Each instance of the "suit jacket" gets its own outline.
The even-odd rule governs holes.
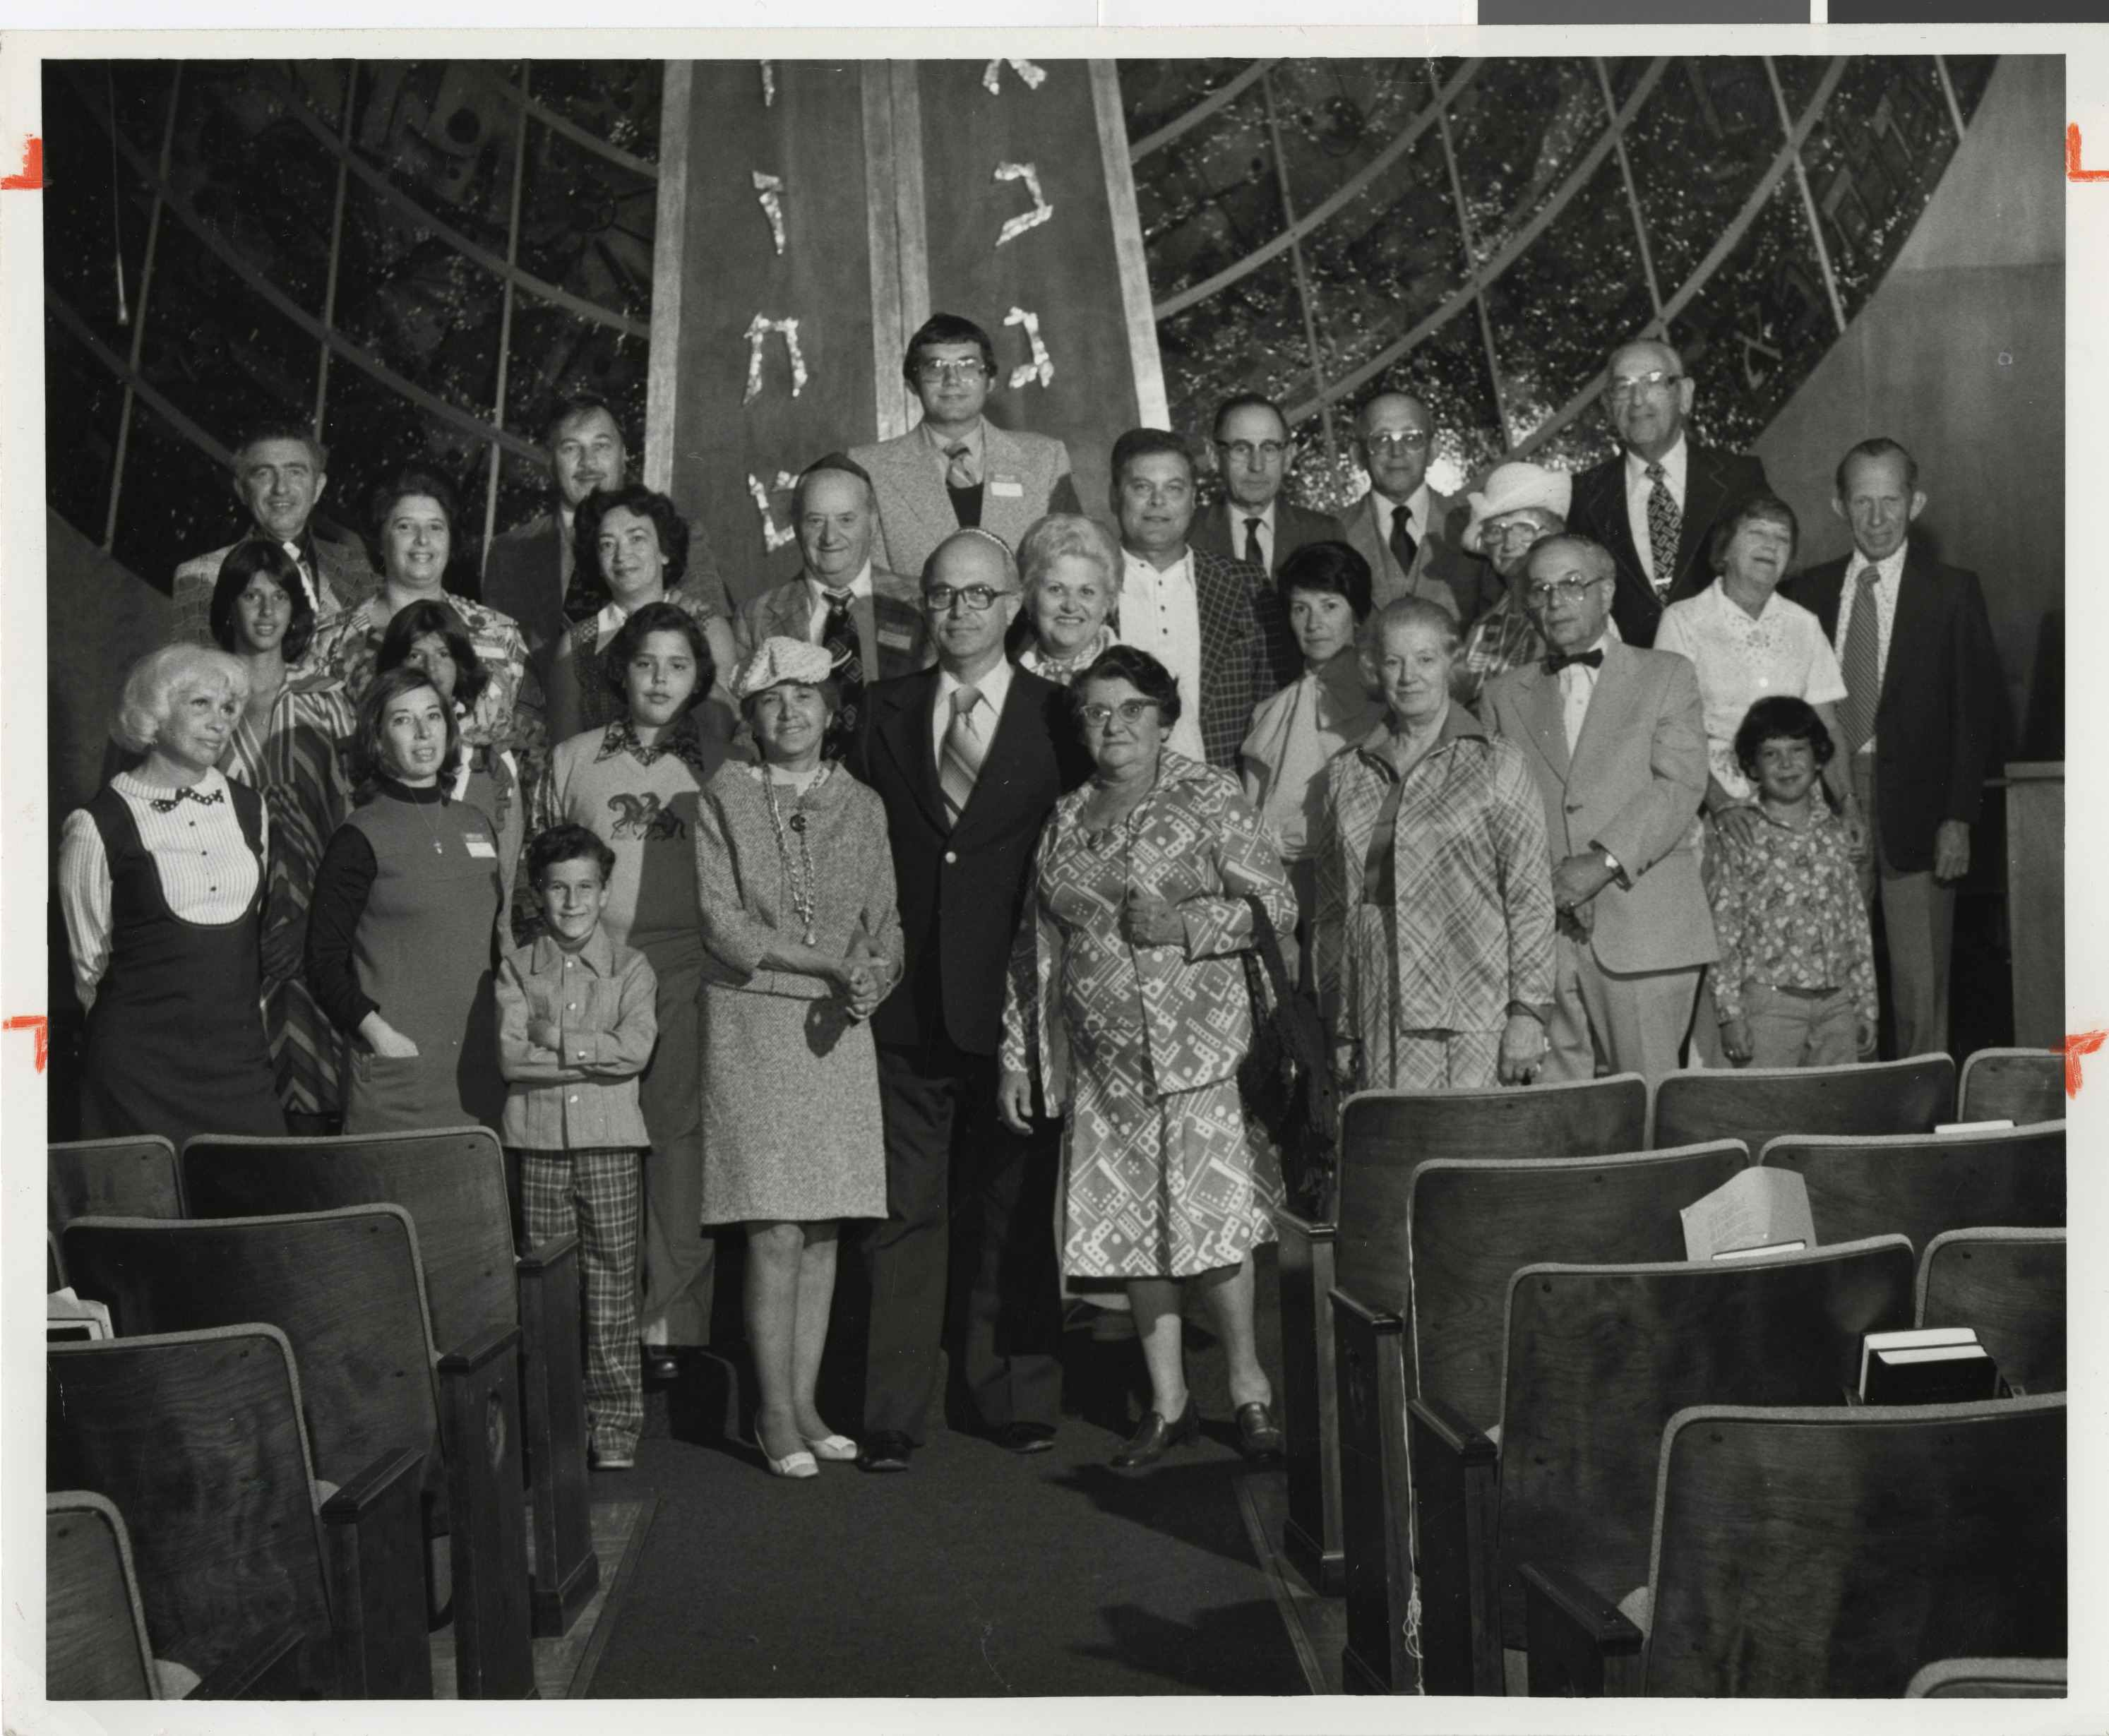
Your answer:
[[[1279,496],[1275,504],[1275,533],[1268,576],[1277,576],[1289,555],[1308,543],[1329,540],[1345,540],[1345,528],[1332,515],[1305,508],[1284,498]],[[1233,512],[1242,512],[1233,503],[1219,502],[1204,509],[1196,517],[1189,534],[1191,546],[1226,561],[1242,561],[1244,542],[1244,525],[1231,521]]]
[[[1611,458],[1575,476],[1568,527],[1604,545],[1618,565],[1613,615],[1628,644],[1650,647],[1664,605],[1702,593],[1714,577],[1708,557],[1712,529],[1726,510],[1769,486],[1760,458],[1698,445],[1687,437],[1686,489],[1675,570],[1665,597],[1660,597],[1647,579],[1633,533],[1625,489],[1626,454],[1622,448]]]
[[[969,800],[955,827],[948,820],[933,744],[932,717],[939,676],[935,668],[874,684],[868,691],[867,716],[847,759],[850,771],[878,792],[886,808],[905,949],[902,979],[872,1017],[873,1034],[878,1042],[915,1046],[946,1040],[973,1054],[994,1056],[999,1044],[1008,963],[1041,824],[1058,796],[1083,782],[1091,767],[1068,711],[1062,688],[1014,669],[1002,714]]]
[[[1463,551],[1458,541],[1462,528],[1459,515],[1470,512],[1457,498],[1429,490],[1426,533],[1420,538],[1411,573],[1402,572],[1391,549],[1389,513],[1372,490],[1351,508],[1345,520],[1345,539],[1367,560],[1371,570],[1373,604],[1378,608],[1401,596],[1417,595],[1438,603],[1465,624],[1499,593],[1497,579],[1483,600],[1479,594],[1490,569]]]
[[[353,532],[318,521],[311,521],[308,529],[314,569],[320,584],[318,620],[355,606],[377,591],[380,579],[364,545]],[[210,618],[211,600],[224,559],[237,544],[230,544],[183,562],[176,570],[171,590],[175,616],[174,641],[212,647]],[[262,534],[253,527],[241,540],[246,541]]]
[[[960,528],[940,468],[919,427],[890,440],[853,449],[849,455],[872,476],[879,507],[879,531],[871,552],[874,564],[919,581],[930,552]],[[1005,430],[984,422],[982,526],[1001,538],[1014,551],[1032,522],[1051,511],[1080,512],[1066,446],[1059,439]]]
[[[878,643],[865,660],[866,680],[888,679],[915,673],[935,662],[936,651],[929,636],[917,583],[874,566],[872,570],[874,623]],[[811,634],[811,600],[806,577],[802,571],[797,578],[756,594],[737,610],[733,624],[736,642],[743,660],[765,638],[779,636],[806,641]]]
[[[1560,679],[1535,661],[1495,677],[1486,688],[1482,707],[1493,729],[1522,748],[1543,797],[1552,863],[1600,845],[1618,859],[1630,886],[1609,885],[1588,904],[1592,950],[1604,967],[1624,973],[1688,968],[1714,959],[1718,950],[1700,872],[1698,811],[1707,787],[1707,746],[1696,674],[1687,659],[1610,641],[1574,755],[1568,754]]]
[[[1181,696],[1185,702],[1198,704],[1199,726],[1207,762],[1236,773],[1240,764],[1240,751],[1260,704],[1301,675],[1302,659],[1276,591],[1261,568],[1220,557],[1190,545],[1202,650],[1201,693]]]
[[[1998,728],[2001,677],[1978,576],[1908,548],[1875,719],[1876,774],[1881,843],[1893,866],[1905,873],[1931,869],[1938,827],[1947,819],[1973,823],[1979,816],[1984,776]],[[1792,598],[1816,614],[1827,637],[1835,639],[1849,557],[1808,570],[1783,588]]]

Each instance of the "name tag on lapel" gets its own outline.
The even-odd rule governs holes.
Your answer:
[[[490,839],[476,835],[464,836],[463,841],[468,854],[473,857],[496,859],[498,853],[495,843]]]
[[[915,642],[915,634],[905,630],[880,628],[877,635],[879,643],[885,647],[903,651],[911,649]]]
[[[1016,480],[1006,478],[991,478],[989,482],[989,493],[997,498],[1023,498],[1023,493],[1022,484]]]

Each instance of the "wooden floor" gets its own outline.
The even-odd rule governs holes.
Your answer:
[[[650,1527],[657,1501],[648,1492],[640,1499],[594,1502],[590,1509],[592,1543],[602,1569],[598,1587],[568,1632],[561,1637],[532,1641],[538,1697],[544,1700],[584,1698],[589,1690],[594,1669],[607,1643],[629,1573]],[[451,1623],[430,1635],[435,1699],[457,1698],[454,1630]]]
[[[1344,1693],[1342,1657],[1346,1635],[1346,1607],[1344,1598],[1320,1597],[1282,1551],[1282,1538],[1289,1510],[1285,1471],[1249,1473],[1237,1480],[1238,1499],[1249,1537],[1263,1568],[1312,1693]]]

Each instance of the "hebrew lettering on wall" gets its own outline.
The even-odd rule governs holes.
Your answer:
[[[750,349],[743,405],[752,403],[762,391],[763,354],[766,336],[773,331],[784,337],[790,363],[793,398],[797,397],[809,378],[798,337],[799,320],[795,316],[776,320],[756,312],[744,334]]]
[[[751,178],[758,201],[770,225],[775,252],[779,257],[785,252],[786,239],[783,200],[783,180],[779,177],[753,170]]]
[[[1052,218],[1054,210],[1043,196],[1036,165],[1031,164],[1001,163],[994,170],[995,180],[1022,180],[1032,201],[1032,210],[1006,219],[1000,230],[996,245],[999,247]]]
[[[1011,59],[1008,63],[1018,78],[1030,89],[1036,89],[1046,79],[1046,71],[1029,60]],[[1000,94],[1002,85],[1000,70],[1005,62],[1000,59],[992,59],[988,62],[981,82],[991,95]]]
[[[788,493],[795,488],[797,479],[793,472],[779,470],[772,489],[751,471],[747,477],[748,488],[761,520],[763,537],[767,552],[773,553],[795,541],[795,529],[777,525],[770,503],[771,493]]]
[[[1005,326],[1022,326],[1030,346],[1031,359],[1014,368],[1009,377],[1009,386],[1016,390],[1036,379],[1043,388],[1051,385],[1054,376],[1053,362],[1041,334],[1037,313],[1014,306],[1005,318]]]

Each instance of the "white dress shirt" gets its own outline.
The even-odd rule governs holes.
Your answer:
[[[981,697],[970,715],[985,746],[991,743],[1004,708],[1013,674],[1013,665],[1006,660],[1000,660],[973,685]],[[950,672],[940,670],[931,722],[933,765],[942,765],[944,739],[953,717],[951,695],[964,684]]]
[[[1137,553],[1124,551],[1124,575],[1120,607],[1121,640],[1154,656],[1176,678],[1181,701],[1181,715],[1164,743],[1173,751],[1204,764],[1207,757],[1199,723],[1203,670],[1197,593],[1190,548],[1172,566],[1160,570]]]
[[[1570,758],[1576,750],[1601,669],[1581,663],[1569,663],[1560,670],[1556,678],[1561,691],[1565,731]],[[1583,651],[1603,652],[1611,641],[1608,632]]]
[[[1646,507],[1655,484],[1646,473],[1649,461],[1628,450],[1625,454],[1626,494],[1630,530],[1645,576],[1659,588],[1669,580],[1657,581]],[[1689,445],[1681,433],[1675,445],[1659,460],[1664,472],[1664,482],[1682,515],[1687,496],[1687,481]]]
[[[1276,540],[1275,519],[1276,503],[1271,500],[1262,508],[1253,509],[1231,499],[1224,503],[1229,520],[1232,557],[1242,561],[1246,558],[1247,520],[1257,518],[1261,565],[1271,572],[1273,569]]]
[[[851,598],[850,611],[865,679],[874,679],[877,665],[876,626],[871,565],[869,558],[847,588]],[[811,603],[806,636],[809,643],[820,644],[829,609],[829,588],[809,572],[805,576]]]
[[[1908,546],[1908,539],[1883,561],[1873,564],[1878,575],[1873,593],[1877,615],[1876,663],[1877,692],[1886,675],[1887,661],[1898,597]],[[1855,604],[1860,576],[1871,564],[1856,548],[1849,561],[1841,593],[1833,645],[1841,670],[1845,665],[1848,632]],[[1872,733],[1859,751],[1862,754],[1872,754],[1876,739]]]
[[[1389,540],[1395,522],[1396,508],[1403,503],[1407,511],[1407,527],[1418,548],[1425,543],[1429,526],[1431,497],[1428,485],[1424,481],[1404,503],[1395,501],[1373,485],[1368,496],[1376,519],[1380,544],[1384,548],[1388,562],[1394,562]]]

